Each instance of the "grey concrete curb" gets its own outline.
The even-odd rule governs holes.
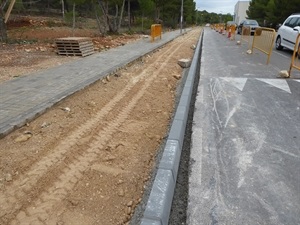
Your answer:
[[[144,213],[143,217],[141,221],[141,225],[168,225],[169,216],[171,209],[177,177],[183,143],[191,100],[193,89],[193,87],[200,56],[200,51],[202,43],[203,31],[202,31],[198,42],[187,78],[181,96],[171,127],[169,134],[157,172]]]

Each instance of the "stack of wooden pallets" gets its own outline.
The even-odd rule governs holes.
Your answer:
[[[93,42],[92,42],[91,38],[85,37],[67,37],[65,38],[59,38],[55,40],[58,52],[59,55],[74,56],[87,56],[93,54],[94,52]]]

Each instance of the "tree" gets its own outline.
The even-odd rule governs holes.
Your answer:
[[[2,4],[0,6],[0,40],[6,42],[7,40],[7,34],[6,25],[4,21],[4,11],[3,7],[4,8]]]
[[[5,15],[4,11],[8,3],[8,0],[1,0],[0,3],[0,40],[6,42],[7,42],[7,34],[6,23],[5,19],[7,20],[10,13],[14,5],[15,1],[11,2],[7,10],[8,15]],[[7,18],[4,17],[6,16]]]
[[[140,11],[141,9],[142,15],[142,32],[144,29],[144,16],[146,15],[150,15],[154,10],[155,6],[153,1],[151,0],[138,0]]]
[[[252,0],[250,3],[249,8],[247,12],[248,17],[252,19],[256,19],[262,26],[269,26],[274,27],[278,24],[281,23],[291,14],[299,11],[300,0]]]
[[[128,27],[130,31],[131,29],[131,12],[130,8],[131,2],[132,1],[128,0],[127,7],[128,5]]]
[[[266,23],[263,25],[269,25],[267,26],[273,27],[273,23],[275,26],[278,22],[279,24],[278,18],[280,13],[276,8],[275,0],[270,0],[267,5],[266,8]]]
[[[185,20],[187,24],[193,24],[194,20],[194,14],[195,16],[194,12],[196,7],[196,3],[192,0],[185,0],[184,3],[184,22]]]
[[[121,27],[122,20],[124,11],[125,4],[125,0],[123,0],[121,11],[119,19],[118,27],[117,31],[118,33]]]
[[[257,20],[259,23],[260,24],[264,24],[265,22],[266,15],[266,11],[268,0],[253,0],[251,1],[250,2],[249,7],[247,11],[248,18]]]
[[[76,5],[78,5],[82,4],[87,0],[68,0],[66,1],[73,5],[72,16],[73,16],[72,35],[74,36],[75,25],[76,17],[76,9],[75,11]]]
[[[97,0],[98,4],[103,14],[105,23],[108,26],[109,32],[116,33],[118,33],[121,26],[121,23],[123,15],[125,4],[125,0],[107,0],[105,1],[101,0]],[[121,5],[121,11],[119,14],[119,8]],[[112,12],[115,14],[113,16],[109,13]],[[114,6],[114,10],[113,8],[112,6]]]

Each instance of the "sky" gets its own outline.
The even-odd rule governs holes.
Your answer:
[[[238,0],[195,0],[197,10],[201,11],[205,10],[209,12],[214,12],[219,14],[220,13],[225,14],[229,13],[233,15],[234,11],[234,7]]]

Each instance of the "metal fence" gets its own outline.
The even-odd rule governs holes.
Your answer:
[[[251,38],[251,28],[248,26],[244,26],[242,27],[241,40],[244,41],[248,43],[248,49],[250,48],[251,42],[250,44]]]
[[[290,77],[292,69],[294,68],[300,70],[300,34],[298,34],[295,44],[294,50],[291,62],[289,71],[288,72]]]
[[[270,28],[260,27],[261,28],[256,28],[254,35],[252,46],[252,53],[254,49],[256,49],[264,53],[268,56],[267,60],[267,64],[269,63],[272,52],[273,47],[276,34],[276,32],[275,30]]]
[[[241,32],[241,37],[237,44],[240,45],[242,41],[247,43],[248,47],[247,54],[252,54],[255,49],[267,55],[267,60],[266,64],[269,64],[273,50],[275,41],[276,33],[275,29],[263,27],[259,27],[254,30],[254,29],[249,26],[243,26]],[[290,65],[289,71],[284,70],[287,74],[286,78],[290,77],[292,69],[300,70],[300,35],[299,33],[295,41],[295,45]],[[232,25],[226,27],[226,31],[227,37],[231,40],[235,40],[236,26]],[[214,24],[210,27],[219,33],[225,34],[222,31],[224,27],[224,24]]]

